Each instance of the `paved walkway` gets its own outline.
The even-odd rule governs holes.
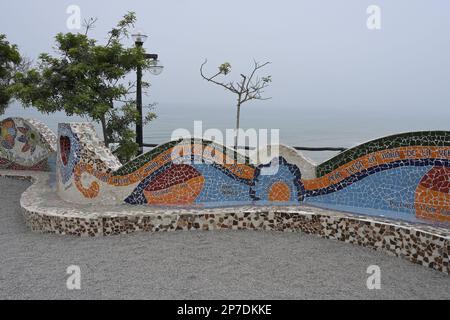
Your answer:
[[[431,298],[450,299],[450,276],[383,253],[345,243],[302,234],[254,231],[204,231],[157,233],[139,233],[123,236],[83,238],[32,233],[25,226],[19,209],[19,196],[30,183],[0,177],[0,299],[86,299],[130,298],[145,299],[341,299],[347,298],[374,299],[426,299]],[[67,290],[66,285],[66,268],[70,265],[78,265],[81,269],[81,290]],[[381,269],[381,290],[368,290],[366,286],[367,275],[366,270],[369,265],[378,265]]]

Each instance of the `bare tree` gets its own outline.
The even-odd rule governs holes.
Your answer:
[[[231,67],[230,63],[226,62],[222,64],[218,67],[219,71],[211,76],[205,76],[203,69],[207,62],[206,58],[205,61],[201,64],[200,71],[201,76],[206,80],[222,87],[236,95],[237,95],[237,101],[236,128],[234,145],[237,149],[238,141],[238,134],[240,126],[240,113],[241,105],[246,102],[252,100],[265,100],[272,99],[269,97],[263,97],[264,89],[269,86],[270,82],[272,81],[270,75],[263,77],[258,76],[257,74],[259,70],[271,62],[260,63],[254,60],[254,65],[250,75],[240,74],[240,80],[227,82],[217,80],[218,76],[222,75],[227,76],[231,71]]]

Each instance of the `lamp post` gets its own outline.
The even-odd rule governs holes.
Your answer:
[[[143,154],[143,122],[142,99],[142,67],[138,64],[137,71],[136,94],[136,105],[139,116],[139,121],[136,122],[136,142],[139,147],[138,154]],[[152,60],[152,64],[149,70],[153,75],[158,75],[162,72],[163,66],[158,65],[158,54],[149,54],[145,53],[143,58]],[[148,36],[141,32],[136,32],[138,33],[132,34],[132,37],[135,42],[136,47],[141,48],[148,37]]]

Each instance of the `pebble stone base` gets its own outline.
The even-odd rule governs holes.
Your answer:
[[[0,176],[32,180],[32,185],[22,194],[20,202],[26,223],[31,230],[46,233],[81,236],[104,236],[124,234],[139,231],[212,230],[228,229],[237,230],[268,230],[288,232],[303,232],[383,251],[421,265],[435,269],[450,275],[450,229],[446,228],[364,216],[322,209],[304,205],[290,206],[250,206],[215,208],[193,208],[187,209],[171,207],[147,207],[123,204],[112,206],[79,205],[65,202],[58,197],[49,183],[50,175],[44,172],[10,171],[1,171]]]

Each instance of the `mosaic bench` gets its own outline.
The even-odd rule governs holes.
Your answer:
[[[0,176],[32,180],[32,185],[22,194],[20,202],[24,218],[29,228],[36,232],[77,236],[110,236],[142,231],[152,232],[186,230],[267,230],[285,232],[301,232],[317,235],[324,238],[342,241],[381,251],[445,273],[450,274],[450,229],[415,223],[352,214],[313,207],[307,205],[285,206],[249,206],[214,208],[193,208],[147,207],[124,204],[112,206],[97,206],[68,203],[57,196],[49,183],[50,174],[42,172],[18,171],[0,171]]]
[[[410,132],[381,138],[353,147],[320,164],[314,163],[290,147],[284,146],[269,146],[248,156],[213,142],[200,139],[175,140],[161,145],[123,165],[118,160],[97,136],[93,126],[87,123],[61,123],[56,137],[46,126],[32,120],[11,118],[1,121],[0,152],[0,175],[32,179],[35,183],[21,196],[21,205],[27,225],[34,231],[81,236],[105,236],[140,231],[153,231],[237,229],[289,231],[300,231],[385,251],[423,265],[449,273],[450,173],[450,132],[442,131]],[[56,151],[56,172],[46,173],[49,159]]]

